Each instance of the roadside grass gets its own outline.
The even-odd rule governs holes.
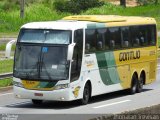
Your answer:
[[[18,32],[8,32],[10,31],[4,33],[0,33],[0,38],[4,38],[5,39],[9,37],[10,38],[17,38],[18,34]]]
[[[11,86],[12,84],[12,78],[8,78],[4,79],[1,79],[0,82],[0,89],[2,87]]]
[[[11,35],[15,33],[17,36],[17,34],[19,30],[22,25],[29,22],[40,21],[51,21],[60,19],[66,16],[71,15],[70,13],[65,13],[57,12],[54,8],[54,7],[50,5],[34,3],[35,4],[31,4],[25,7],[25,16],[22,20],[20,17],[19,12],[18,10],[8,11],[0,11],[0,36],[4,33],[11,34]],[[131,7],[124,8],[124,7],[114,5],[110,3],[104,3],[106,4],[100,7],[90,9],[81,13],[82,14],[86,14],[90,15],[94,14],[105,15],[120,15],[135,16],[139,16],[154,17],[156,20],[158,24],[158,30],[160,30],[160,12],[159,7],[160,9],[160,4],[156,5],[141,6]]]
[[[4,60],[0,60],[0,74],[12,72],[13,70],[13,59],[8,59]]]

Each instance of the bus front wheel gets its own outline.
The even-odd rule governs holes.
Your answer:
[[[41,100],[32,99],[32,103],[35,105],[39,105],[42,104],[43,101]]]
[[[81,104],[85,105],[89,102],[90,94],[90,88],[89,84],[86,84],[84,88],[83,94],[83,98],[81,100]]]

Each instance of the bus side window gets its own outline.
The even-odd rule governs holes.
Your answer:
[[[139,29],[139,35],[140,45],[143,46],[147,46],[148,44],[148,39],[147,35],[148,33],[146,24],[145,26],[143,25],[144,26],[140,26]]]
[[[133,47],[139,47],[140,46],[139,33],[139,27],[137,26],[131,26],[130,29],[131,29],[131,33],[132,43]]]
[[[148,37],[149,45],[156,45],[156,26],[154,25],[149,25],[148,28],[149,33],[148,31]]]
[[[74,48],[73,57],[73,58],[71,65],[71,82],[72,82],[79,79],[81,69],[82,59],[83,45],[83,30],[79,29],[81,30],[76,30],[74,34],[74,41],[76,44]]]
[[[121,43],[123,48],[126,48],[131,47],[130,34],[129,27],[121,27]]]
[[[110,47],[104,46],[106,45],[105,41],[106,43],[105,38],[106,40],[106,35],[107,29],[105,28],[99,28],[101,29],[97,29],[97,50],[105,50]]]
[[[108,30],[109,34],[108,32],[110,43],[110,48],[113,49],[117,49],[121,48],[121,37],[120,28],[118,27],[114,27],[112,28],[108,28]]]
[[[86,35],[85,39],[86,37],[85,44],[85,52],[86,54],[91,53],[96,51],[97,41],[96,30],[94,29],[86,29],[86,34],[84,35]]]

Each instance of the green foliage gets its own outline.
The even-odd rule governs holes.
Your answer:
[[[1,0],[0,3],[0,10],[4,10],[4,11],[8,10],[19,9],[19,3],[20,5],[19,0]]]
[[[15,10],[8,12],[10,11],[3,12],[5,11],[0,11],[0,32],[4,33],[7,32],[7,33],[10,32],[18,32],[21,26],[26,23],[36,21],[51,21],[55,20],[60,19],[65,16],[70,15],[66,13],[62,13],[60,14],[55,11],[54,11],[50,8],[47,6],[46,5],[37,3],[38,4],[31,4],[28,6],[26,6],[25,10],[25,14],[24,19],[22,19],[20,18],[20,14],[19,10]]]
[[[32,0],[34,4],[30,4],[31,2],[31,0],[25,0],[29,2],[29,5],[27,6],[25,6],[25,15],[23,19],[20,18],[20,11],[16,9],[12,9],[11,11],[1,11],[0,9],[0,33],[17,33],[22,25],[29,22],[40,21],[51,21],[60,19],[66,16],[71,15],[70,13],[62,12],[57,12],[53,6],[53,5],[56,1],[57,0],[38,0],[35,2],[36,0]],[[99,7],[91,8],[85,11],[80,12],[79,14],[84,14],[91,15],[95,14],[104,15],[118,15],[137,16],[142,16],[153,17],[155,18],[157,22],[158,28],[160,31],[160,12],[159,7],[160,9],[160,4],[156,5],[139,6],[133,7],[128,7],[124,9],[123,7],[114,5],[109,3],[105,3],[103,6]],[[46,2],[46,4],[39,4],[42,2]],[[60,4],[60,7],[65,6],[65,5]],[[52,4],[48,4],[47,1],[52,3]],[[59,1],[63,1],[62,2],[67,0],[59,0]],[[84,7],[83,9],[87,7],[83,6]],[[83,1],[81,0],[80,0],[81,2]],[[84,3],[86,4],[88,2]],[[83,3],[78,3],[81,4]]]
[[[2,87],[11,86],[12,84],[12,80],[13,82],[12,78],[6,78],[8,79],[4,79],[0,80],[0,89]]]
[[[0,60],[0,74],[12,72],[13,70],[13,59],[7,59],[3,60]]]
[[[146,5],[153,4],[157,4],[159,0],[137,0],[137,3],[140,5]]]
[[[68,1],[64,0],[55,0],[54,5],[55,9],[58,11],[63,12],[67,12],[75,14],[78,14],[82,11],[84,11],[90,8],[102,6],[104,3],[104,2],[97,0],[72,0]]]

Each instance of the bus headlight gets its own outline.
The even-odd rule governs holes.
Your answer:
[[[22,83],[14,81],[13,80],[13,85],[19,87],[23,88],[24,87]]]
[[[54,88],[55,90],[68,88],[69,86],[69,84],[59,84],[61,85],[56,85]]]

